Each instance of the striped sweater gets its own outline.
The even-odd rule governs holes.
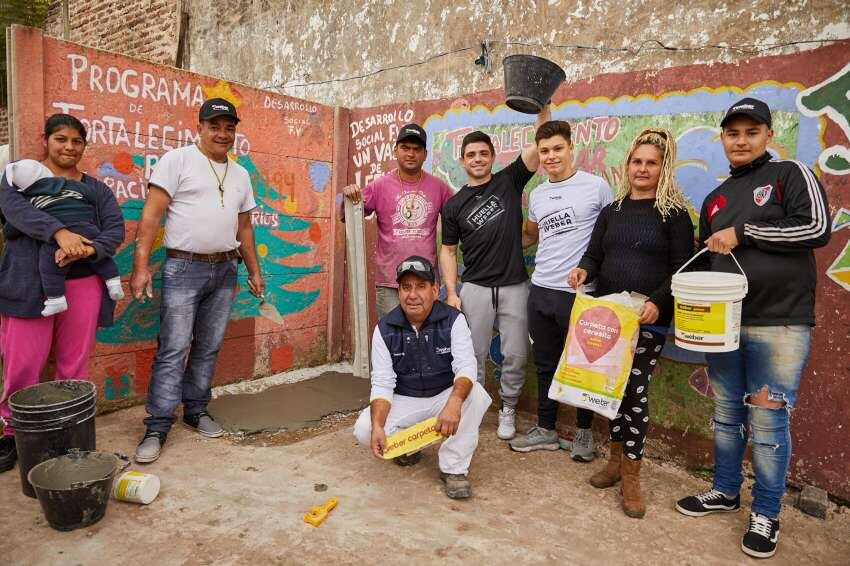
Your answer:
[[[17,191],[26,197],[35,208],[43,210],[64,224],[69,225],[76,223],[95,223],[96,213],[94,204],[97,200],[97,193],[89,185],[62,177],[49,177],[40,179],[23,189],[16,186]],[[5,239],[13,239],[22,235],[11,223],[5,223],[4,228]]]
[[[699,239],[702,243],[714,233],[728,227],[734,227],[739,244],[733,251],[748,277],[749,291],[743,302],[742,325],[765,326],[805,324],[814,326],[814,308],[817,273],[813,249],[826,245],[830,238],[830,217],[825,191],[813,172],[802,163],[790,160],[772,161],[768,153],[748,164],[731,170],[731,176],[705,198],[700,214]],[[737,273],[737,268],[729,256],[710,254],[711,270]]]

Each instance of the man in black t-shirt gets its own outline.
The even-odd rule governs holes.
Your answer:
[[[440,253],[440,265],[447,291],[446,303],[464,311],[470,326],[478,368],[478,381],[484,385],[485,363],[490,347],[494,321],[499,329],[503,359],[500,381],[501,409],[499,415],[498,437],[507,441],[515,436],[515,410],[524,381],[528,347],[527,308],[527,276],[522,248],[522,195],[524,188],[540,165],[534,143],[525,148],[519,158],[499,172],[492,174],[495,152],[490,136],[480,131],[474,131],[463,138],[461,149],[461,160],[469,180],[444,206],[442,213],[442,247]],[[464,264],[463,285],[459,296],[457,292],[457,249],[460,243]],[[537,116],[536,127],[550,119],[548,106]]]

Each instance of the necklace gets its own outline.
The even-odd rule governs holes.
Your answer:
[[[424,176],[422,171],[420,170],[416,188],[413,193],[405,193],[403,181],[400,176],[398,169],[396,169],[396,175],[399,181],[400,187],[400,195],[403,200],[403,215],[408,221],[412,218],[415,205],[418,198],[421,194],[420,188]]]
[[[223,185],[227,175],[229,166],[229,158],[225,157],[225,170],[223,176],[219,177],[217,172],[212,162],[209,157],[204,154],[207,159],[213,173],[218,184],[218,188],[220,197],[221,208],[224,208],[224,187]]]

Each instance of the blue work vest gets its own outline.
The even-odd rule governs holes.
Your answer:
[[[378,327],[392,358],[392,365],[397,377],[394,394],[413,397],[433,397],[453,385],[454,375],[452,368],[453,357],[451,351],[451,328],[462,312],[439,301],[435,301],[430,314],[422,324],[417,334],[399,305],[379,321]]]

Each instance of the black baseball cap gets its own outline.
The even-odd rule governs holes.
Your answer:
[[[396,282],[400,282],[403,276],[409,273],[415,274],[422,279],[434,283],[435,277],[433,266],[429,260],[420,256],[412,255],[401,262],[396,268],[397,276]]]
[[[424,129],[416,124],[412,123],[403,126],[400,130],[397,137],[396,144],[408,139],[414,139],[423,145],[423,147],[427,146],[427,135]]]
[[[742,115],[748,116],[760,123],[766,124],[770,129],[772,126],[772,119],[770,110],[767,104],[760,100],[753,98],[745,98],[740,100],[730,107],[722,120],[720,124],[722,129],[726,124],[733,116]]]
[[[199,112],[199,121],[209,120],[216,117],[223,116],[228,116],[232,118],[238,123],[239,121],[234,105],[228,101],[222,98],[213,98],[205,101],[202,105]]]

